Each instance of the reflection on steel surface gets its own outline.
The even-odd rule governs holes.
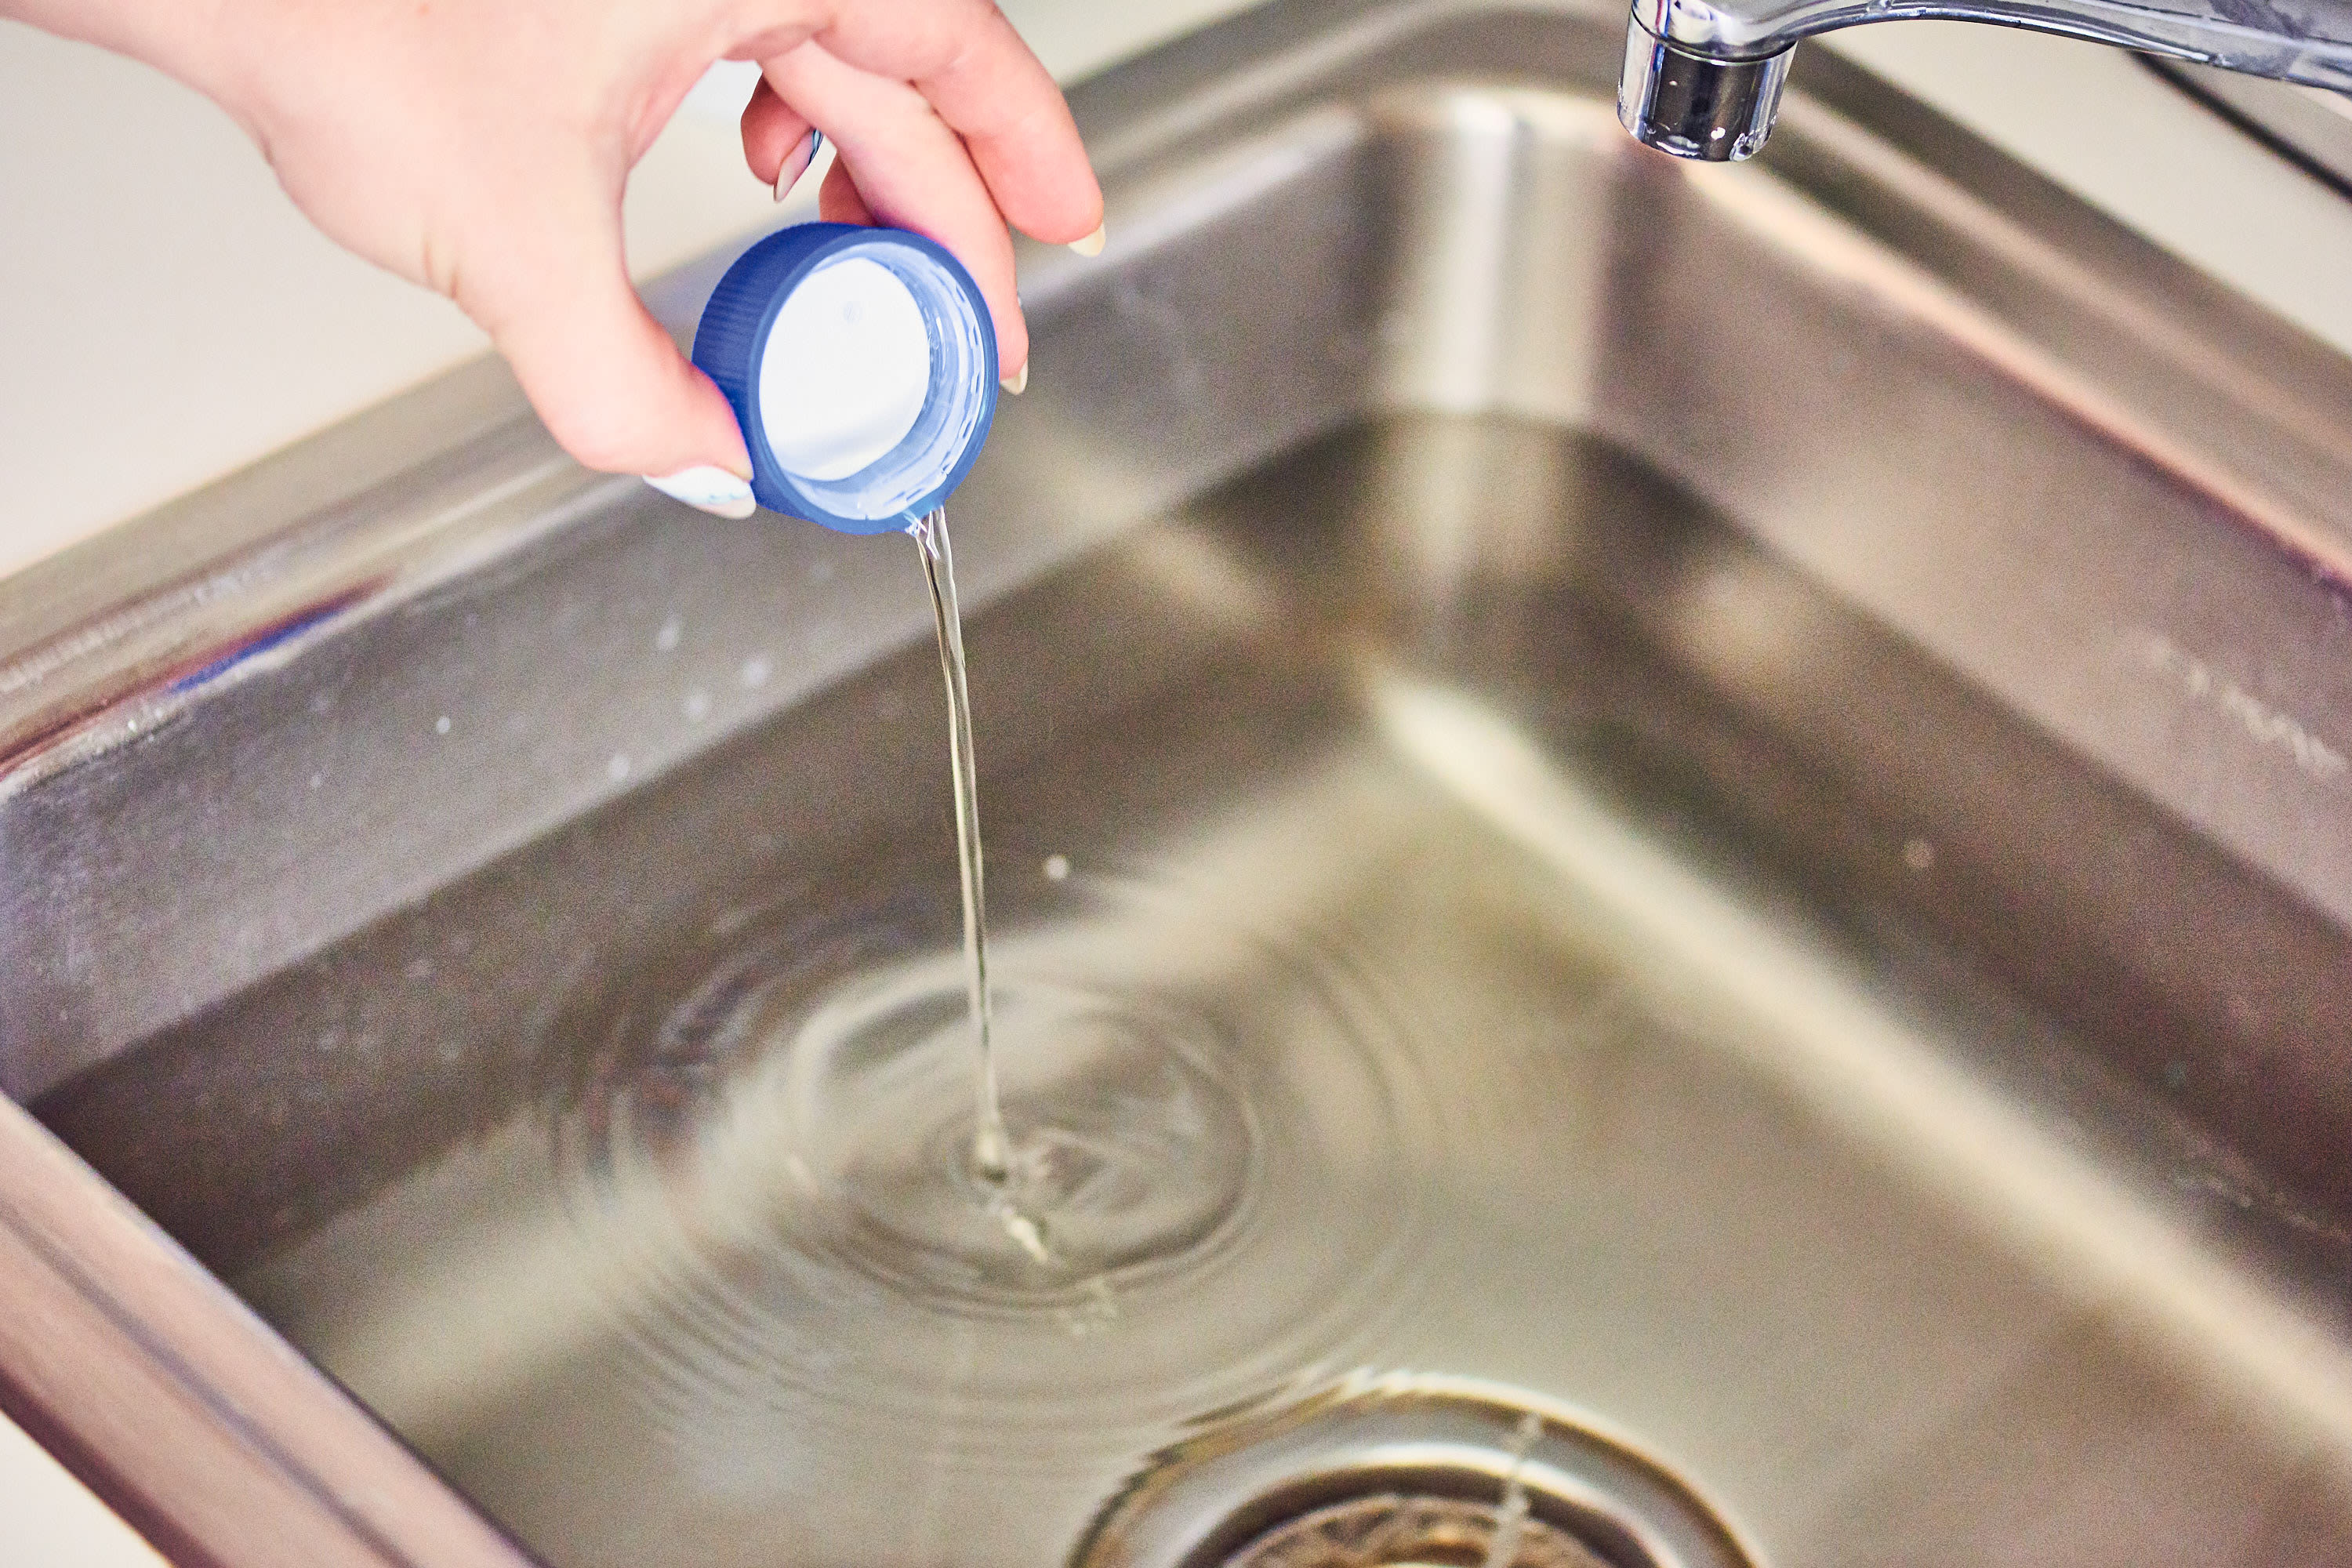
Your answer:
[[[1108,252],[1025,256],[1038,380],[1007,412],[959,518],[1000,905],[1035,997],[1184,1040],[1184,1070],[1131,1080],[1124,1054],[1087,1058],[1108,1091],[1139,1081],[1204,1113],[1184,1125],[1233,1176],[1108,1255],[1102,1297],[885,1289],[875,1257],[801,1222],[898,1216],[807,1201],[759,1136],[803,1100],[763,1023],[860,977],[904,982],[918,1016],[955,921],[925,608],[897,549],[688,518],[633,484],[569,467],[497,376],[462,376],[96,547],[104,571],[0,585],[0,1083],[492,1515],[563,1563],[793,1558],[810,1538],[877,1561],[1050,1561],[1156,1452],[1372,1369],[1466,1374],[1569,1404],[1668,1457],[1769,1561],[2341,1561],[2352,1538],[2344,1280],[2352,1277],[2352,373],[1857,71],[1801,61],[1760,157],[1735,169],[1641,153],[1612,116],[1622,13],[1475,4],[1276,6],[1109,77],[1076,95],[1112,196]],[[114,1216],[0,1274],[0,1325],[29,1305],[147,1347],[95,1380],[0,1326],[0,1392],[83,1432],[85,1470],[163,1498],[176,1454],[116,1417],[177,1346],[242,1346],[181,1386],[245,1475],[336,1540],[305,1560],[382,1552],[374,1517],[317,1500],[425,1493],[456,1554],[396,1538],[417,1563],[507,1549],[37,1130],[59,1210]]]

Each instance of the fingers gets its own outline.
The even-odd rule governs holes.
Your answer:
[[[1017,296],[1008,222],[1041,239],[1099,249],[1102,198],[1066,107],[1048,75],[989,0],[866,0],[838,7],[821,42],[775,36],[761,38],[763,80],[742,112],[745,162],[782,196],[813,161],[823,136],[841,153],[819,195],[823,215],[835,221],[897,224],[931,237],[963,261],[989,306],[1008,386],[1025,379],[1028,339]],[[679,499],[733,516],[750,513],[749,461],[730,407],[643,309],[626,278],[618,217],[625,153],[610,168],[582,168],[569,185],[540,184],[530,202],[499,206],[467,225],[450,291],[491,333],[554,437],[584,464],[610,471],[641,473]]]
[[[756,176],[772,188],[776,201],[782,202],[814,161],[822,145],[822,136],[799,111],[783,101],[763,77],[755,87],[740,120],[746,163]]]
[[[489,332],[552,436],[574,457],[592,468],[647,476],[670,493],[723,515],[750,515],[749,460],[731,409],[716,387],[679,354],[667,333],[646,312],[627,278],[621,241],[618,182],[584,171],[572,180],[542,179],[530,201],[471,226],[453,290],[458,303]]]
[[[846,162],[837,160],[820,186],[820,216],[824,221],[868,226],[874,226],[876,220],[855,183],[855,177]]]
[[[840,61],[874,74],[911,81],[967,148],[997,207],[1013,226],[1040,240],[1071,245],[1094,238],[1104,216],[1101,194],[1066,102],[1052,79],[996,6],[983,0],[870,0],[843,8],[818,41]]]
[[[824,189],[832,211],[845,209],[853,195],[873,220],[921,232],[955,254],[972,276],[989,307],[997,340],[1001,372],[1010,378],[1026,365],[1027,335],[1015,289],[1013,256],[1003,216],[961,140],[913,86],[850,67],[812,42],[763,63],[763,73],[777,93],[839,144],[839,161]]]

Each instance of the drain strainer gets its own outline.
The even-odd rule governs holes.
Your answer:
[[[1231,1554],[1226,1561],[1234,1568],[1481,1568],[1496,1557],[1509,1568],[1612,1568],[1559,1529],[1528,1516],[1513,1521],[1505,1508],[1455,1499],[1386,1493],[1349,1499],[1276,1525]]]
[[[1164,1453],[1098,1516],[1073,1555],[1070,1568],[1753,1568],[1733,1531],[1663,1464],[1517,1391],[1453,1380],[1401,1377],[1315,1399],[1266,1416],[1231,1422]]]

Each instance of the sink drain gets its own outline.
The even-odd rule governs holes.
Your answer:
[[[1451,1380],[1401,1378],[1316,1399],[1268,1416],[1229,1423],[1162,1454],[1099,1515],[1071,1558],[1073,1568],[1753,1568],[1730,1529],[1663,1464],[1515,1391]]]
[[[1502,1507],[1454,1499],[1381,1494],[1349,1499],[1275,1526],[1226,1558],[1232,1568],[1481,1568],[1496,1556],[1510,1568],[1612,1568],[1572,1537],[1535,1518],[1508,1521]]]

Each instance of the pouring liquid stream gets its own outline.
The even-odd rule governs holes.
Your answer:
[[[976,1117],[971,1167],[985,1188],[988,1208],[1015,1243],[1037,1263],[1054,1260],[1040,1221],[1022,1210],[1013,1198],[1013,1152],[1003,1118],[992,1037],[992,1007],[988,975],[983,856],[980,832],[972,724],[950,535],[943,506],[910,522],[907,531],[919,549],[932,606],[950,721],[953,802],[961,877],[962,939],[967,974],[968,1006],[975,1049]]]

